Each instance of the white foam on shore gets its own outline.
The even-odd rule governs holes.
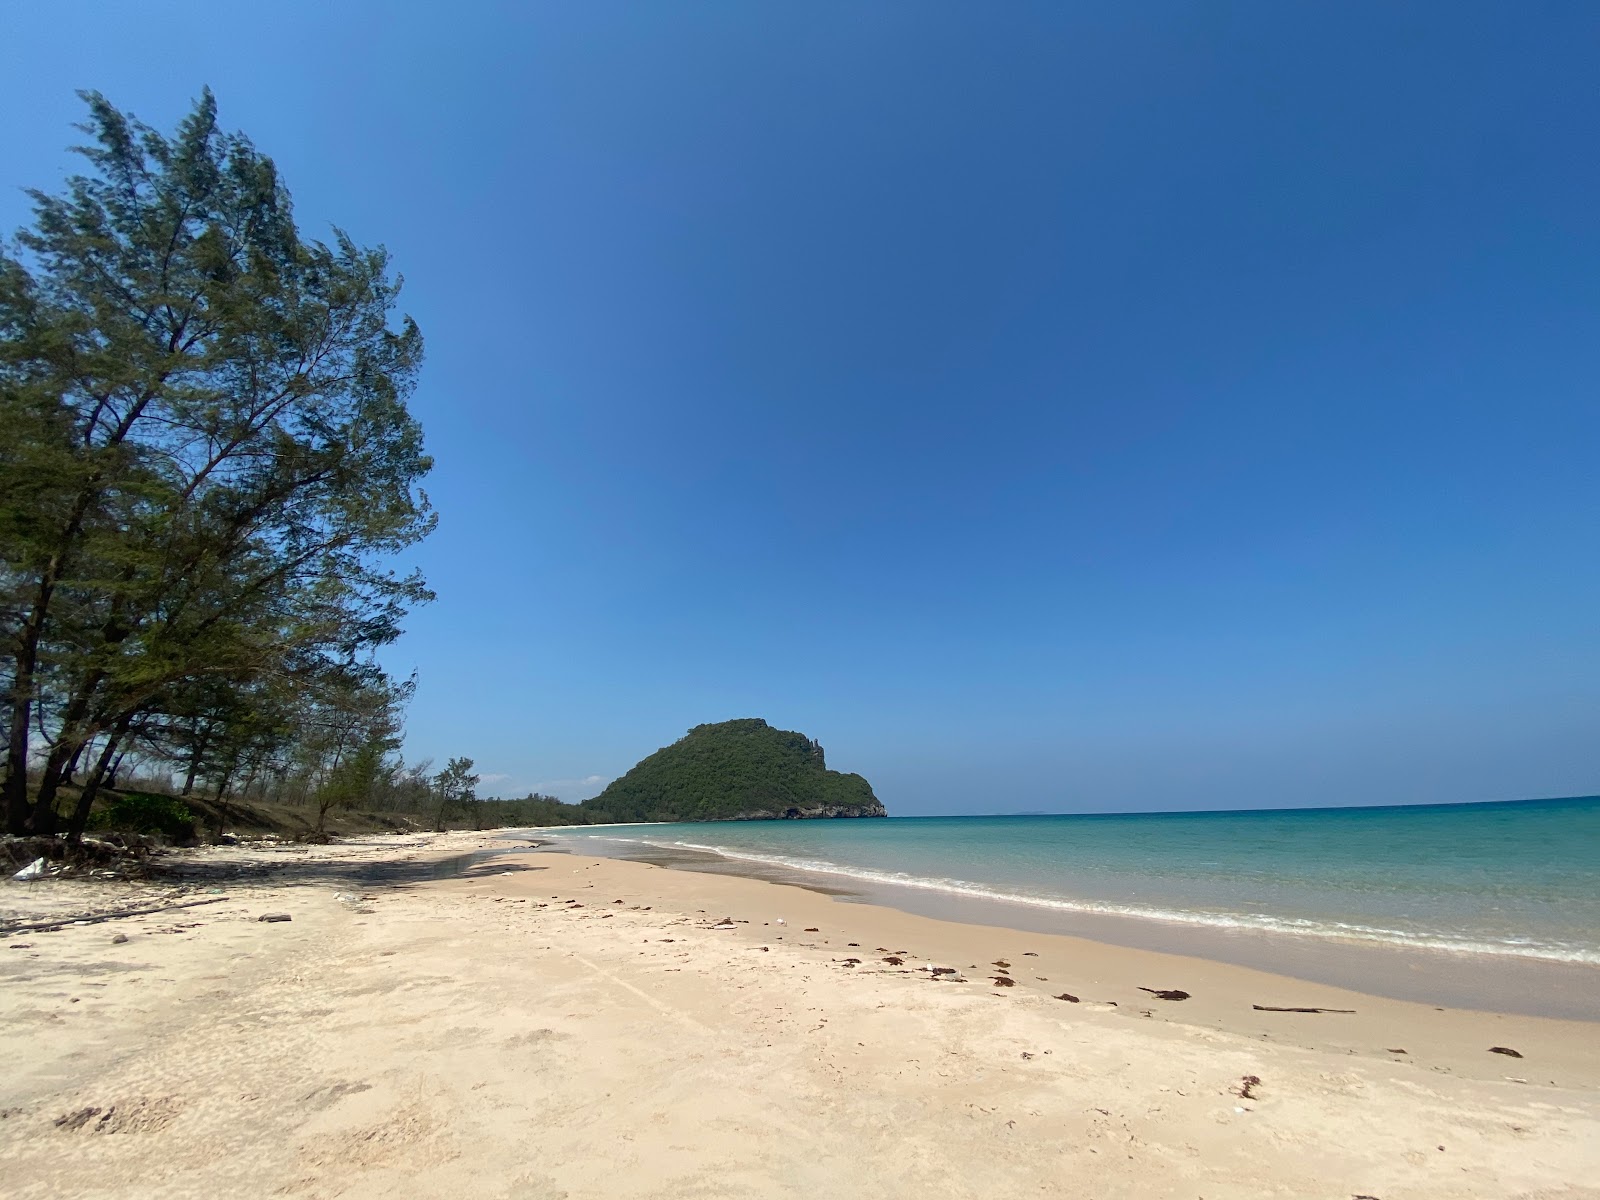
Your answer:
[[[607,835],[593,840],[636,844],[709,853],[729,860],[746,861],[792,870],[838,876],[880,885],[909,888],[1052,910],[1203,926],[1222,930],[1249,931],[1382,944],[1460,954],[1505,956],[1571,964],[1600,965],[1600,950],[1563,943],[1543,943],[1530,938],[1479,938],[1442,932],[1398,930],[1333,920],[1319,921],[1254,913],[1225,913],[1165,908],[1012,892],[969,881],[843,866],[826,860],[812,860],[723,848],[699,843]]]

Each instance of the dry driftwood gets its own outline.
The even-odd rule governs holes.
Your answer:
[[[7,927],[0,931],[0,937],[7,937],[22,933],[50,931],[78,924],[91,924],[129,917],[183,909],[223,902],[230,897],[223,896],[174,904],[149,906],[109,913],[83,916],[72,916],[46,921]]]
[[[1289,1007],[1267,1006],[1252,1003],[1252,1009],[1257,1011],[1295,1013],[1321,1013],[1354,1014],[1356,1010],[1315,1007]]]

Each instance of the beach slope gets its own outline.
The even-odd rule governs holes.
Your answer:
[[[1356,1015],[1235,1013],[1246,994],[1324,1005],[1345,995],[1241,969],[1131,950],[1102,961],[1090,943],[944,923],[771,884],[556,853],[510,853],[437,880],[433,859],[490,843],[484,834],[302,848],[219,848],[188,860],[190,890],[167,901],[217,900],[195,908],[9,937],[0,964],[0,1051],[8,1065],[0,1124],[0,1174],[11,1197],[343,1196],[606,1197],[820,1196],[1305,1197],[1600,1197],[1600,1094],[1596,1090],[1596,1026],[1359,999]],[[8,919],[109,900],[59,891],[3,899]],[[1193,993],[1180,1002],[1141,992],[1133,979]],[[951,966],[964,982],[934,982],[925,965]]]

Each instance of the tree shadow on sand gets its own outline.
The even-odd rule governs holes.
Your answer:
[[[334,885],[360,889],[401,889],[444,880],[470,880],[549,869],[526,861],[538,848],[523,846],[508,846],[477,850],[443,858],[387,859],[372,861],[315,858],[288,848],[273,853],[272,858],[241,862],[207,857],[159,860],[151,866],[153,878],[188,886],[224,887],[241,884],[276,886]]]

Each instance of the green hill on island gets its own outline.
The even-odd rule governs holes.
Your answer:
[[[828,770],[821,745],[801,733],[776,729],[757,717],[696,726],[680,740],[649,755],[597,796],[570,808],[573,824],[618,821],[697,821],[855,817],[884,817],[886,812],[863,776]]]

